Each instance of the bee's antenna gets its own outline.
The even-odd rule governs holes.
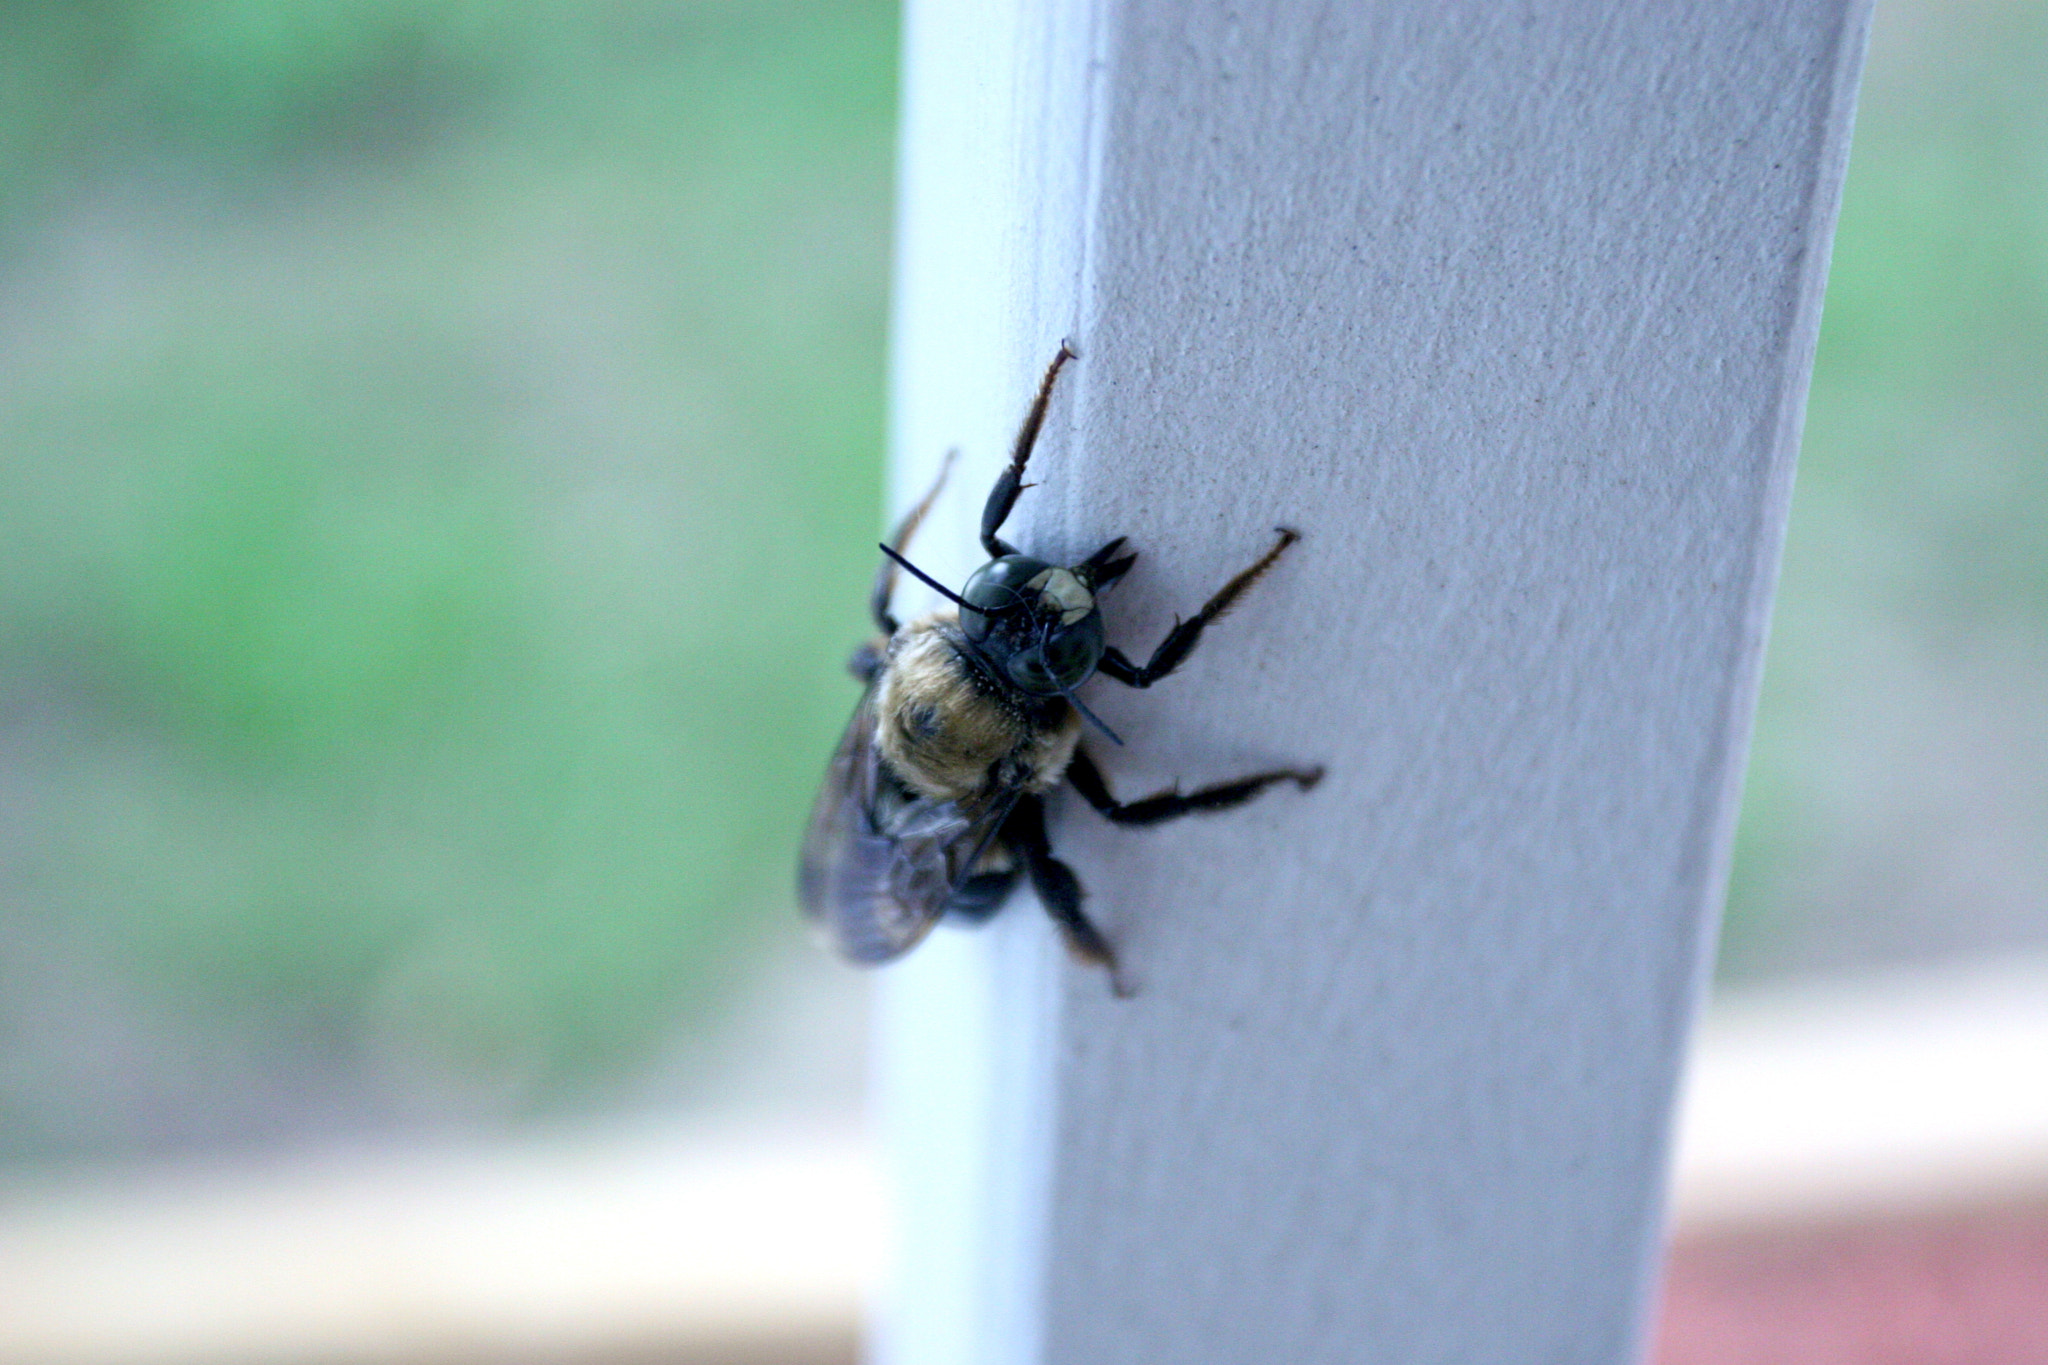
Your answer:
[[[879,546],[883,553],[921,581],[957,605],[964,607],[969,606],[960,596],[937,581],[910,562],[885,542]]]
[[[1080,713],[1086,719],[1091,722],[1114,743],[1120,747],[1124,746],[1124,741],[1084,704],[1070,688],[1061,687],[1061,693]]]

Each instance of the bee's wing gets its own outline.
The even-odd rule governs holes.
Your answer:
[[[808,827],[800,863],[799,888],[803,909],[846,958],[876,964],[905,953],[927,933],[1013,804],[1015,797],[972,805],[934,800],[911,793],[887,770],[875,745],[875,688],[862,699],[831,762]]]

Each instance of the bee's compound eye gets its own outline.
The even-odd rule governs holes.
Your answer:
[[[1040,643],[1011,655],[1006,666],[1012,681],[1025,690],[1040,695],[1049,695],[1076,687],[1087,680],[1097,668],[1104,648],[1104,635],[1100,616],[1092,614],[1080,622],[1057,631]]]
[[[961,593],[962,607],[959,618],[962,629],[969,639],[978,643],[988,638],[994,626],[991,617],[1014,611],[1026,603],[1023,587],[1049,568],[1044,562],[1021,554],[995,559],[984,565],[969,578]]]
[[[1068,687],[1077,685],[1094,671],[1102,651],[1102,635],[1100,629],[1088,630],[1088,621],[1077,626],[1059,631],[1042,647],[1046,669]]]
[[[1047,666],[1043,649],[1035,647],[1012,654],[1007,662],[1007,670],[1013,682],[1028,692],[1040,695],[1049,695],[1059,691],[1060,683]]]

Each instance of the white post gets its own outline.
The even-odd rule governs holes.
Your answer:
[[[1094,747],[1121,796],[1282,763],[1326,764],[1323,787],[1151,830],[1114,830],[1067,798],[1052,831],[1138,992],[1112,1000],[1102,974],[1066,963],[1047,920],[1023,897],[985,931],[941,931],[884,979],[883,1094],[901,1211],[899,1270],[874,1343],[885,1365],[1625,1361],[1639,1350],[1656,1267],[1671,1099],[1716,920],[1867,16],[1865,0],[1709,0],[1695,4],[1396,0],[1372,5],[1186,4],[1177,0],[919,1],[908,16],[894,438],[898,506],[921,490],[949,446],[965,452],[916,557],[955,582],[976,564],[972,524],[1038,373],[1063,335],[1079,341],[1008,538],[1047,558],[1075,558],[1121,532],[1143,555],[1108,607],[1112,639],[1137,656],[1290,524],[1304,539],[1173,679],[1143,693],[1098,680],[1085,695],[1129,745]]]

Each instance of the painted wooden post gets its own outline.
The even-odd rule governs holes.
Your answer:
[[[920,492],[949,446],[966,453],[917,557],[956,582],[974,565],[972,521],[1038,372],[1063,335],[1080,342],[1010,537],[1044,557],[1073,557],[1122,532],[1144,555],[1109,607],[1112,638],[1140,652],[1289,524],[1305,539],[1174,679],[1142,694],[1098,680],[1087,698],[1129,742],[1101,758],[1126,796],[1284,761],[1327,764],[1322,788],[1148,831],[1114,831],[1069,799],[1053,833],[1126,961],[1137,998],[1113,1000],[1101,975],[1066,963],[1042,914],[1020,903],[985,931],[942,931],[884,979],[882,1095],[901,1212],[899,1273],[873,1343],[885,1365],[1627,1361],[1640,1347],[1655,1274],[1672,1093],[1714,933],[1867,18],[1865,0],[1709,0],[1693,5],[1455,0],[1326,6],[1165,0],[915,1],[908,22],[893,437],[898,505]]]

